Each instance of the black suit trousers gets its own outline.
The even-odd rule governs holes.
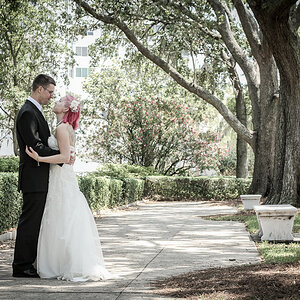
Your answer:
[[[22,211],[17,229],[17,234],[15,248],[13,267],[14,272],[21,272],[30,268],[36,259],[37,253],[37,246],[40,227],[41,221],[43,214],[46,201],[47,192],[34,192],[32,193],[23,193],[23,204]]]

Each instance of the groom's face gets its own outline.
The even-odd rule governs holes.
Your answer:
[[[52,97],[53,99],[54,95],[55,87],[53,84],[50,84],[45,87],[41,87],[40,98],[40,104],[43,105],[48,105]]]

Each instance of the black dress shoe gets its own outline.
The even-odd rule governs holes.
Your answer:
[[[39,278],[39,275],[38,275],[36,270],[33,268],[20,272],[13,272],[13,277],[20,277],[35,278]]]

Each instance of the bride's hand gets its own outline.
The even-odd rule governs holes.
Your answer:
[[[29,147],[29,148],[26,146],[25,152],[32,158],[37,161],[39,161],[39,157],[38,153],[34,151],[32,147]]]
[[[73,165],[76,159],[76,152],[72,151],[71,152],[70,159],[68,163],[66,164]]]

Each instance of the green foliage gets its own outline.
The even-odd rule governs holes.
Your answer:
[[[93,174],[97,175],[95,176],[107,176],[120,179],[129,178],[144,178],[148,176],[157,175],[161,175],[152,167],[146,167],[134,165],[122,164],[106,164]]]
[[[62,66],[73,63],[70,51],[67,46],[67,40],[73,35],[64,27],[60,26],[61,15],[62,11],[66,9],[65,3],[54,3],[49,0],[27,1],[12,1],[0,0],[0,37],[1,41],[0,48],[0,96],[1,102],[0,113],[0,127],[3,132],[13,135],[16,116],[19,109],[31,92],[31,84],[36,75],[40,73],[45,73],[56,77],[60,75],[66,80],[67,73]],[[17,141],[13,139],[15,152]],[[46,114],[50,114],[49,109],[46,109]]]
[[[85,102],[82,121],[84,125],[89,126],[89,130],[84,130],[84,141],[89,147],[89,155],[96,159],[106,162],[119,162],[145,166],[151,166],[164,175],[185,174],[189,169],[194,168],[201,170],[211,168],[215,168],[218,163],[219,149],[217,136],[206,128],[205,124],[201,122],[201,109],[195,104],[186,104],[184,100],[178,96],[161,98],[148,95],[144,97],[145,93],[138,90],[139,84],[135,84],[131,74],[114,68],[105,68],[89,77],[86,90],[94,96],[92,100]]]
[[[109,201],[106,206],[111,208],[119,205],[125,204],[125,202],[123,196],[123,191],[122,186],[123,188],[123,183],[121,180],[115,179],[110,179],[110,187],[109,185],[110,191],[110,198],[108,199]]]
[[[124,193],[124,203],[127,204],[134,202],[139,201],[142,199],[144,192],[144,185],[145,181],[141,179],[131,178],[125,178],[123,179],[124,185],[123,189]]]
[[[22,200],[21,194],[17,192],[17,188],[18,180],[16,173],[0,173],[0,233],[11,228],[16,226],[18,221],[19,216],[21,211],[22,204]]]
[[[274,243],[263,242],[258,244],[259,246],[259,250],[262,256],[263,256],[266,263],[286,263],[291,262],[300,261],[300,244],[298,243],[291,243],[287,244],[281,243],[274,244]]]
[[[1,156],[0,159],[0,172],[18,172],[19,164],[19,157],[15,156]]]
[[[157,196],[164,200],[180,200],[184,199],[201,200],[210,200],[214,199],[218,200],[227,199],[235,199],[239,197],[239,195],[246,193],[251,183],[249,180],[232,178],[223,178],[201,177],[166,177],[168,176],[156,177],[152,176],[146,178],[145,185],[145,196]]]
[[[110,208],[122,205],[141,200],[143,195],[144,187],[144,181],[140,179],[132,178],[122,178],[122,180],[105,176],[100,176],[97,174],[89,174],[91,175],[83,176],[78,178],[81,192],[85,195],[91,210],[98,211],[104,208]]]
[[[219,161],[219,163],[218,167],[221,174],[221,175],[226,176],[235,176],[236,172],[236,167],[237,161],[236,152],[232,151],[227,155],[223,156]]]
[[[110,178],[102,177],[97,177],[90,175],[85,176],[79,177],[79,184],[81,192],[83,193],[86,198],[91,210],[96,210],[96,211],[109,206],[109,202],[111,197],[110,184]]]
[[[104,14],[117,18],[126,23],[129,28],[133,30],[138,39],[155,54],[166,61],[174,67],[181,75],[202,86],[209,89],[214,94],[223,94],[224,87],[228,82],[228,76],[226,73],[226,65],[222,59],[222,51],[224,51],[224,46],[219,38],[215,38],[212,34],[216,29],[215,15],[209,4],[204,1],[190,2],[192,1],[180,1],[181,4],[170,3],[169,1],[152,3],[145,1],[141,3],[132,2],[130,5],[126,5],[126,11],[122,3],[114,1],[98,2],[100,1],[91,1],[93,7]],[[118,46],[122,46],[125,51],[125,59],[131,62],[131,66],[138,65],[142,59],[142,55],[138,53],[134,46],[128,42],[115,26],[108,25],[99,24],[103,33],[97,42],[92,48],[93,56],[93,64],[98,63],[101,57],[105,56],[110,58],[118,52]],[[245,37],[240,27],[234,26],[232,29],[244,51],[248,51],[248,46],[245,42]],[[81,11],[77,19],[80,19]]]
[[[262,242],[257,244],[258,248],[266,263],[285,263],[299,261],[300,259],[300,243],[291,243],[287,244],[283,243],[276,243]],[[237,221],[245,223],[249,232],[254,233],[258,231],[259,227],[256,215],[252,215],[236,214],[237,215],[223,216],[217,216],[207,217],[211,220],[220,221]],[[295,217],[293,232],[300,232],[300,214],[297,214]]]
[[[258,231],[259,227],[256,215],[255,214],[251,215],[244,215],[236,214],[238,215],[224,216],[219,216],[207,217],[211,220],[220,221],[236,221],[245,223],[249,232],[252,233],[254,233]]]

